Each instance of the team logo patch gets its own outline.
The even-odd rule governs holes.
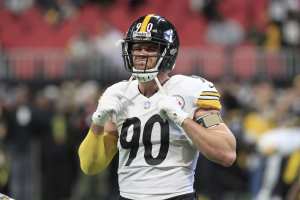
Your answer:
[[[173,31],[174,30],[170,29],[164,32],[164,39],[166,39],[168,41],[172,43],[174,38],[173,37]]]
[[[178,95],[173,95],[176,99],[178,103],[181,107],[182,108],[184,108],[185,104],[184,98],[182,96]]]

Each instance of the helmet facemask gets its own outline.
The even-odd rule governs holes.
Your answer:
[[[153,80],[161,70],[160,67],[163,60],[164,58],[165,60],[167,50],[166,46],[161,43],[149,42],[142,42],[138,41],[138,42],[133,41],[129,42],[130,41],[124,41],[123,46],[123,54],[125,67],[127,71],[131,72],[134,77],[140,82],[147,82]],[[133,54],[133,50],[132,48],[134,44],[143,44],[143,43],[156,45],[159,52],[155,55],[151,56],[147,55],[135,55]],[[139,66],[140,67],[134,66],[134,57],[143,57],[147,60],[146,61],[143,68]],[[156,62],[152,66],[154,67],[149,68],[148,63],[149,63],[149,59],[153,58],[151,57],[156,57]]]

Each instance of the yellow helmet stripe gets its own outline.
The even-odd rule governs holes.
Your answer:
[[[150,20],[153,15],[154,14],[150,14],[146,16],[143,21],[141,27],[140,32],[146,32],[146,29],[148,24]]]

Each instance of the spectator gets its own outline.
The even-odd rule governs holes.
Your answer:
[[[219,0],[190,0],[190,7],[192,11],[198,12],[204,15],[204,16],[209,22],[217,17],[219,12],[218,9]]]
[[[269,5],[269,15],[271,20],[276,22],[281,23],[286,19],[287,15],[287,9],[288,11],[286,4],[284,0],[272,0]]]
[[[282,31],[283,37],[282,36],[283,42],[284,44],[289,47],[300,47],[300,20],[298,14],[294,12],[289,12],[288,17],[284,22],[282,27]]]
[[[232,20],[228,19],[225,18],[220,15],[218,15],[214,20],[209,23],[208,28],[206,34],[206,38],[207,42],[215,44],[217,44],[225,46],[233,46],[237,45],[243,41],[244,37],[244,31],[240,24]]]
[[[94,42],[93,42],[97,57],[100,57],[104,66],[108,68],[112,68],[115,74],[122,70],[123,62],[121,54],[121,46],[119,42],[123,39],[123,35],[121,31],[120,31],[111,24],[107,22],[103,22],[99,28],[99,29],[98,33],[94,39]]]
[[[85,77],[86,74],[89,74],[90,70],[90,65],[93,50],[92,43],[90,36],[88,32],[84,30],[81,30],[78,35],[76,35],[70,40],[68,48],[70,57],[69,75],[74,76],[79,78],[81,77]],[[77,74],[72,74],[75,73]]]
[[[253,145],[257,145],[257,140],[265,133],[269,130],[275,127],[274,116],[274,110],[272,105],[274,105],[274,89],[271,83],[267,81],[263,80],[257,83],[253,90],[253,100],[251,104],[253,111],[249,112],[245,117],[243,122],[245,130],[246,136],[248,138],[248,142]],[[250,189],[253,199],[255,199],[260,189],[263,175],[263,170],[265,165],[265,161],[263,156],[253,150],[253,152],[248,156],[250,184]]]
[[[0,77],[1,79],[5,79],[7,77],[9,68],[8,65],[7,58],[7,54],[0,40]]]
[[[266,32],[266,36],[265,43],[264,45],[267,50],[272,51],[278,51],[280,49],[281,45],[281,35],[280,28],[276,22],[271,22],[267,25]]]
[[[11,196],[15,199],[32,200],[32,196],[33,194],[31,168],[32,170],[31,156],[32,152],[31,145],[34,134],[33,128],[35,124],[32,106],[31,107],[30,102],[29,89],[25,87],[18,87],[15,91],[15,103],[11,110],[9,110],[8,125],[8,132],[7,136],[8,140],[8,150],[11,162],[11,173],[10,184]]]
[[[29,8],[33,5],[33,0],[5,0],[5,4],[7,8],[15,14],[17,15],[24,11],[25,10]]]
[[[145,2],[146,4],[145,0],[128,0],[129,9],[134,10],[138,8],[138,7],[143,5]]]

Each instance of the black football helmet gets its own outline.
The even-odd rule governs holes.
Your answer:
[[[125,69],[133,74],[139,81],[144,82],[150,81],[156,77],[159,71],[163,71],[172,70],[174,67],[179,48],[179,38],[176,30],[173,24],[172,24],[165,18],[154,14],[150,14],[141,17],[135,21],[133,23],[130,27],[122,44],[122,53]],[[146,69],[146,65],[144,70],[138,70],[134,68],[133,64],[132,49],[132,45],[136,43],[153,43],[158,45],[160,52],[155,67],[151,69]]]

